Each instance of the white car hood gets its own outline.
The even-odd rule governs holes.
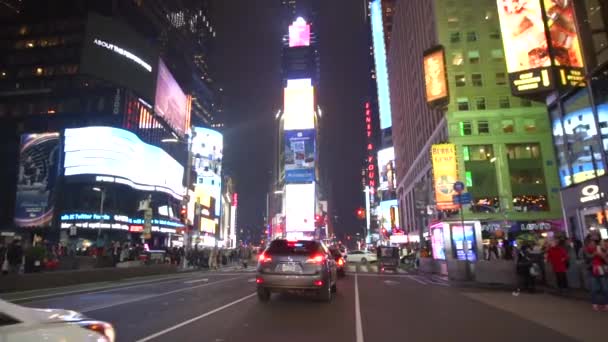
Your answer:
[[[2,300],[0,300],[0,311],[25,323],[46,322],[64,322],[77,321],[87,319],[83,315],[75,311],[59,309],[46,309],[30,308],[13,304]]]

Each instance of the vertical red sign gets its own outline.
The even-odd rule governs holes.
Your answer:
[[[369,186],[371,194],[375,194],[376,180],[375,182],[376,177],[375,156],[373,139],[372,118],[372,111],[370,102],[365,102],[365,121],[367,145],[367,185]]]

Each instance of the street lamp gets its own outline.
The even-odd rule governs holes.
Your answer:
[[[97,187],[93,187],[92,190],[96,192],[100,192],[101,194],[100,203],[100,207],[99,211],[100,215],[100,221],[98,231],[98,235],[97,237],[99,241],[99,239],[101,235],[101,226],[103,222],[103,218],[104,212],[103,214],[104,209],[105,193],[106,193],[104,188]]]

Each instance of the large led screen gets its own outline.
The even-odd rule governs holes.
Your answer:
[[[397,200],[389,200],[380,202],[377,210],[379,215],[379,219],[380,227],[385,229],[390,232],[394,226],[396,228],[400,228],[398,205]]]
[[[289,47],[293,47],[308,46],[310,45],[310,25],[306,23],[306,22],[303,18],[299,17],[289,27]]]
[[[159,59],[158,75],[154,109],[156,113],[161,117],[182,137],[185,133],[189,120],[188,99],[162,60]]]
[[[382,0],[373,0],[370,6],[371,17],[372,37],[373,44],[378,98],[378,104],[380,116],[380,128],[384,129],[392,126],[392,121],[390,97],[389,80],[385,42],[382,6]]]
[[[59,169],[59,133],[44,133],[42,134],[25,134],[21,136],[20,158],[18,174],[14,222],[17,227],[45,227],[50,226],[53,216],[53,209],[52,196]]]
[[[380,179],[378,190],[382,191],[389,190],[396,190],[395,161],[394,147],[391,147],[378,151],[378,163],[379,181]]]
[[[309,129],[310,130],[285,131],[284,135],[285,139],[284,154],[285,181],[288,183],[302,183],[315,181],[315,130]]]
[[[423,68],[425,80],[425,91],[427,103],[432,105],[436,104],[441,105],[447,103],[449,99],[448,83],[446,76],[446,68],[444,47],[439,46],[425,52],[423,60],[424,66]]]
[[[90,175],[98,176],[99,180],[125,184],[137,189],[166,192],[179,199],[183,196],[184,189],[182,182],[185,168],[161,148],[144,143],[133,133],[125,130],[109,127],[83,127],[85,128],[66,129],[64,150],[65,154],[64,167],[65,176]]]
[[[436,202],[436,207],[441,210],[455,209],[458,206],[453,203],[452,195],[456,194],[453,188],[454,183],[458,180],[458,174],[456,154],[456,149],[454,144],[434,144],[431,151],[433,170],[435,196]]]
[[[216,216],[220,216],[221,186],[221,179],[223,152],[223,137],[221,133],[211,129],[200,127],[194,127],[194,136],[192,140],[192,152],[194,156],[194,165],[197,175],[196,185],[202,188],[215,199],[216,203],[214,210]]]
[[[314,88],[311,79],[299,79],[295,80],[287,80],[287,86],[284,90],[284,130],[309,129],[314,128]]]
[[[551,47],[554,65],[559,66],[564,66],[578,68],[583,68],[583,62],[575,19],[573,0],[544,0],[545,11],[548,17],[547,26],[549,30],[549,34],[551,41]]]
[[[309,183],[307,184],[287,184],[285,188],[285,208],[286,232],[311,232],[315,230],[314,222],[315,210],[315,183]]]
[[[130,89],[146,101],[153,103],[156,81],[158,53],[153,45],[140,36],[128,26],[120,21],[98,15],[94,13],[89,13],[84,41],[82,49],[80,68],[81,73],[94,76],[120,85]]]

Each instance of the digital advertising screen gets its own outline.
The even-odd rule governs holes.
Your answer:
[[[378,190],[383,191],[389,190],[394,191],[396,188],[395,163],[395,158],[394,147],[379,150],[377,159],[378,160],[379,184]]]
[[[60,133],[43,133],[41,134],[25,134],[21,136],[19,167],[18,173],[14,222],[17,227],[47,227],[51,225],[53,216],[53,193],[59,169]]]
[[[382,0],[373,0],[370,5],[372,37],[375,67],[378,98],[378,105],[380,117],[380,126],[381,130],[392,127],[392,120],[390,96],[389,77],[387,65],[387,60],[383,19],[384,15],[382,9]]]
[[[438,46],[425,52],[423,58],[424,67],[423,65],[425,81],[425,88],[426,100],[429,105],[443,105],[449,103],[449,96],[445,57],[445,52],[443,46]]]
[[[310,182],[315,181],[315,130],[309,129],[307,130],[293,130],[284,132],[284,156],[285,180],[287,183]]]
[[[190,120],[189,103],[188,97],[184,93],[162,60],[158,59],[158,73],[156,85],[156,93],[154,105],[154,111],[168,123],[180,136],[184,135]]]
[[[438,227],[431,227],[431,239],[433,258],[437,260],[446,260],[445,251],[445,245],[444,239],[443,226],[439,225]]]
[[[379,218],[380,226],[390,232],[393,227],[393,223],[395,228],[400,228],[399,215],[398,208],[398,204],[397,200],[388,200],[386,201],[381,201],[379,204],[377,209]]]
[[[285,218],[286,232],[314,232],[315,228],[314,222],[315,214],[315,183],[309,183],[307,184],[286,184],[285,189]]]
[[[147,102],[153,103],[156,84],[158,52],[153,45],[121,21],[99,15],[91,12],[88,16],[86,31],[81,53],[80,69],[81,73],[97,77],[120,85],[132,90]]]
[[[299,17],[289,27],[289,47],[293,47],[308,46],[310,45],[310,32],[311,34],[310,26],[303,18]]]
[[[463,229],[462,225],[451,225],[452,233],[452,240],[454,256],[456,259],[461,260],[476,261],[476,246],[474,228],[473,226],[465,224]]]
[[[436,203],[436,207],[441,210],[449,210],[456,209],[458,206],[453,203],[452,195],[454,195],[453,185],[458,179],[458,174],[456,154],[456,148],[454,144],[433,144],[431,152],[433,169],[434,185]]]
[[[287,86],[284,90],[284,112],[283,116],[284,120],[284,130],[314,129],[314,87],[312,86],[311,79],[299,79],[295,80],[287,80]]]
[[[182,181],[184,174],[184,167],[166,152],[158,147],[144,143],[133,133],[129,131],[111,127],[93,126],[65,130],[64,161],[64,173],[66,177],[84,175],[96,176],[97,181],[121,183],[140,190],[165,192],[180,200],[184,193],[184,187]]]
[[[546,14],[548,19],[547,25],[551,42],[552,57],[556,66],[564,66],[582,69],[584,65],[583,61],[575,18],[574,5],[572,0],[543,0]]]

